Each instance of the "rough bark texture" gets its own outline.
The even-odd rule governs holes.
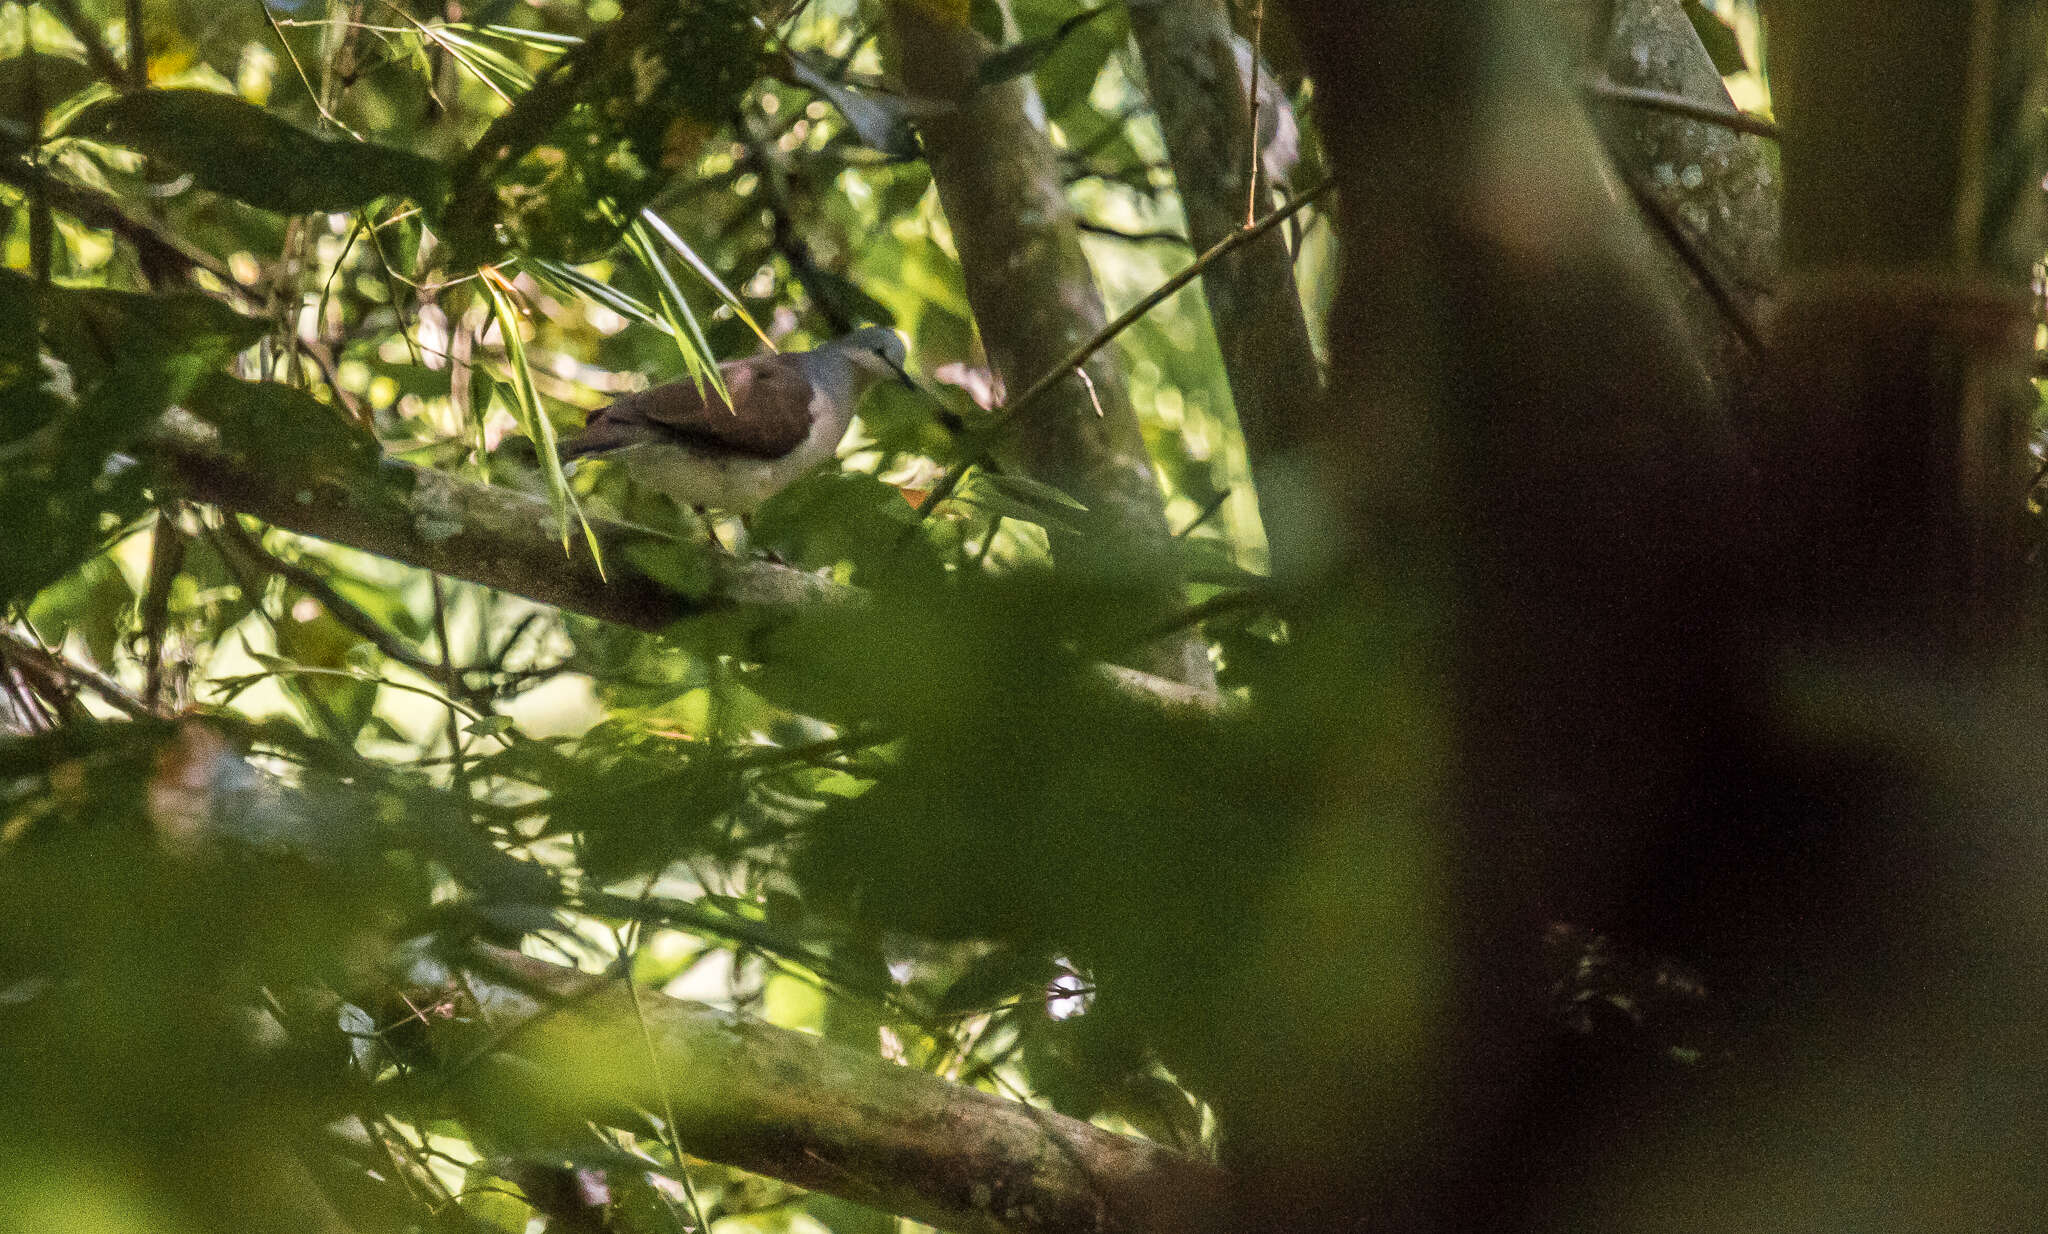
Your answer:
[[[966,6],[890,0],[885,50],[890,68],[912,94],[949,105],[920,121],[920,133],[962,266],[970,303],[992,366],[1010,391],[1023,391],[1106,323],[1105,308],[1081,247],[1053,148],[1039,126],[1039,102],[1028,76],[983,88],[976,74],[990,47],[966,22]],[[1061,488],[1091,509],[1090,535],[1056,540],[1063,563],[1108,580],[1132,580],[1155,596],[1162,613],[1183,602],[1161,495],[1119,366],[1105,353],[1085,365],[1089,382],[1071,378],[1041,400],[1010,430],[1014,457],[1028,474]],[[1213,673],[1200,637],[1184,632],[1159,641],[1140,654],[1136,667],[1197,686],[1213,685]]]
[[[1212,1164],[825,1041],[719,1010],[642,991],[637,1000],[624,984],[493,948],[459,989],[481,998],[477,1016],[452,1018],[435,1028],[438,1050],[452,1059],[468,1058],[480,1043],[514,1055],[532,1066],[490,1066],[487,1058],[463,1069],[449,1094],[472,1117],[503,1108],[525,1128],[596,1122],[638,1127],[637,1110],[673,1117],[676,1137],[688,1153],[966,1234],[1174,1232],[1196,1227],[1224,1206],[1229,1179]]]
[[[1276,526],[1310,511],[1285,499],[1305,463],[1298,453],[1308,435],[1302,424],[1313,412],[1321,382],[1284,237],[1277,231],[1212,264],[1202,275],[1203,291],[1222,354],[1238,419],[1259,484],[1262,519],[1274,548],[1299,547],[1311,530]],[[1195,249],[1203,252],[1243,226],[1247,204],[1251,118],[1233,54],[1229,16],[1221,0],[1149,0],[1129,5],[1132,26]],[[1269,199],[1262,182],[1261,209]]]
[[[1644,222],[1659,238],[1658,263],[1681,308],[1686,326],[1722,400],[1743,428],[1755,428],[1759,419],[1762,359],[1756,333],[1769,318],[1779,275],[1779,184],[1773,172],[1766,139],[1635,103],[1597,99],[1589,105],[1617,170],[1658,214]],[[1677,0],[1616,0],[1611,26],[1592,63],[1615,85],[1653,90],[1734,114],[1735,107],[1718,72]]]

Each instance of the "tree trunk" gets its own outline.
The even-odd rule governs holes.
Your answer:
[[[1922,13],[1877,3],[1773,5],[1774,73],[1785,137],[1787,287],[1772,346],[1783,399],[1775,475],[1793,533],[1780,541],[1781,582],[1795,633],[1806,638],[1928,650],[1997,650],[2017,630],[2027,465],[2022,445],[2035,397],[2026,379],[2033,330],[2027,271],[2039,255],[2039,5],[2028,0],[1985,0]]]
[[[990,48],[966,22],[966,9],[908,0],[890,0],[885,55],[892,71],[912,94],[949,105],[919,122],[925,149],[961,262],[968,296],[991,365],[1012,394],[1025,390],[1106,323],[1104,306],[1083,252],[1054,151],[1034,117],[1042,110],[1028,76],[984,87],[977,73]],[[1054,541],[1063,564],[1097,581],[1133,580],[1162,616],[1181,606],[1183,590],[1159,487],[1119,368],[1111,355],[1100,353],[1085,366],[1086,378],[1067,379],[1025,413],[1011,429],[1014,456],[1028,474],[1063,490],[1089,508],[1088,533]],[[1185,631],[1157,641],[1142,651],[1135,667],[1195,686],[1214,684],[1205,643]]]
[[[1302,484],[1307,462],[1301,453],[1321,382],[1284,237],[1277,230],[1210,265],[1202,277],[1203,292],[1221,350],[1237,416],[1258,483],[1261,517],[1273,554],[1307,552],[1316,535],[1312,504],[1289,501],[1288,494]],[[1195,251],[1204,252],[1245,225],[1253,169],[1251,117],[1234,56],[1230,21],[1222,0],[1150,0],[1129,5],[1133,32],[1144,63],[1148,90],[1162,130]],[[1263,214],[1272,188],[1262,178],[1256,199]]]

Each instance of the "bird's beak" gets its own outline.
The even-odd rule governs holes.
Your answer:
[[[920,394],[925,394],[923,387],[910,376],[905,368],[893,361],[883,357],[885,361],[904,387]]]

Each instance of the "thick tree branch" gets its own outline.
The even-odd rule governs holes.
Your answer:
[[[631,562],[632,546],[672,543],[658,533],[611,520],[590,519],[607,563],[603,574],[586,552],[565,553],[547,502],[526,494],[463,482],[445,474],[386,460],[374,475],[341,475],[311,469],[299,474],[242,458],[222,446],[214,430],[195,417],[175,412],[163,420],[150,445],[193,497],[291,530],[518,594],[562,609],[645,630],[658,630],[679,619],[735,604],[771,607],[844,601],[856,593],[820,577],[775,564],[707,554],[707,588],[694,597],[668,588]]]
[[[688,617],[737,606],[774,609],[863,602],[867,593],[778,563],[739,559],[711,549],[692,550],[652,530],[593,516],[589,521],[606,560],[603,574],[585,552],[565,553],[549,503],[529,494],[464,482],[442,473],[385,459],[374,473],[336,473],[311,464],[299,471],[241,457],[223,445],[216,430],[195,416],[176,411],[160,421],[149,450],[192,497],[290,530],[515,594],[590,617],[653,632]],[[1133,698],[1214,711],[1220,701],[1214,691],[1106,664],[1097,673],[1108,686]],[[660,581],[641,564],[648,552],[700,553],[702,589],[686,594]]]
[[[638,1111],[672,1111],[674,1139],[688,1153],[967,1234],[1010,1232],[1162,1232],[1198,1228],[1224,1208],[1229,1178],[1215,1166],[1172,1150],[962,1085],[815,1037],[705,1006],[632,989],[614,977],[592,975],[492,948],[456,988],[478,994],[480,1015],[434,1022],[433,1042],[455,1071],[445,1090],[449,1099],[471,1113],[479,1101],[552,1126],[555,1118],[641,1127]],[[489,1067],[481,1060],[505,1053],[533,1066]],[[534,1091],[505,1092],[527,1077]]]

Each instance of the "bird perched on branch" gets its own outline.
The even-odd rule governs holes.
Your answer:
[[[730,404],[707,384],[678,381],[633,394],[589,413],[583,431],[560,444],[561,459],[606,458],[623,464],[634,481],[686,505],[746,514],[836,452],[862,395],[876,380],[893,377],[916,389],[904,368],[905,346],[891,329],[870,325],[808,351],[770,354],[720,365]]]

